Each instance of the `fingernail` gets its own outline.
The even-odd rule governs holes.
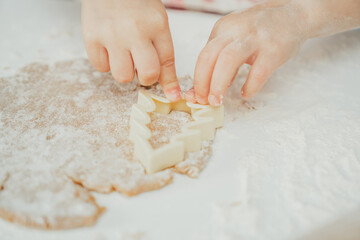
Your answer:
[[[194,90],[189,90],[185,95],[186,100],[189,101],[193,102],[194,103],[196,102],[195,97],[195,95]]]
[[[241,90],[241,95],[244,99],[248,99],[251,98],[251,95],[249,95],[249,92],[245,92],[244,90]]]
[[[179,101],[181,98],[180,90],[176,89],[173,89],[166,93],[167,98],[171,101]]]
[[[209,95],[208,100],[210,104],[210,105],[214,106],[218,106],[222,104],[222,97],[218,97],[214,95]]]
[[[188,93],[187,91],[185,95],[190,98],[194,98],[195,96],[195,94],[193,90],[189,90]]]
[[[207,104],[208,103],[207,100],[197,95],[196,94],[196,98],[195,96],[197,102],[201,104]]]
[[[242,88],[241,92],[241,96],[245,98],[246,97],[245,94],[244,90]]]

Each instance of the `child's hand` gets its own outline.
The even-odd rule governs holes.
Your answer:
[[[124,83],[132,81],[134,77],[134,65],[141,85],[150,85],[159,81],[167,97],[171,100],[175,101],[180,99],[180,88],[177,80],[174,61],[174,52],[166,11],[160,0],[119,0],[115,1],[107,0],[83,0],[82,13],[83,35],[87,52],[90,60],[97,70],[104,72],[111,70],[112,74],[117,81]]]
[[[331,1],[327,0],[269,0],[264,3],[242,12],[235,12],[220,19],[216,24],[206,45],[200,54],[196,66],[194,80],[194,88],[187,92],[186,100],[206,104],[217,105],[221,104],[226,91],[231,84],[240,66],[245,63],[252,65],[249,75],[242,89],[242,96],[249,99],[260,89],[271,74],[297,52],[306,39],[315,37],[328,35],[355,28],[360,26],[360,0]]]
[[[215,24],[207,44],[199,55],[195,70],[194,83],[194,88],[189,91],[186,95],[187,101],[197,102],[204,104],[218,105],[221,104],[226,91],[231,84],[238,71],[239,67],[245,63],[252,65],[249,75],[242,89],[242,97],[249,98],[255,94],[263,85],[276,68],[280,66],[295,54],[296,54],[305,40],[303,34],[305,26],[303,13],[295,4],[291,4],[286,1],[270,1],[266,3],[242,12],[236,12],[223,17]]]

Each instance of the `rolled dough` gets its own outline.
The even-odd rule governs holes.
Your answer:
[[[137,81],[127,84],[117,84],[109,73],[102,74],[93,69],[87,60],[80,59],[50,65],[34,63],[22,68],[16,75],[0,78],[0,216],[5,219],[32,227],[54,229],[84,226],[93,224],[103,211],[96,203],[90,191],[105,193],[116,191],[129,196],[163,187],[172,181],[174,171],[196,177],[205,165],[211,153],[211,142],[205,142],[202,151],[186,155],[186,160],[173,168],[150,175],[145,174],[143,167],[133,156],[133,145],[128,139],[130,106],[136,102],[137,91],[142,88]],[[179,130],[175,127],[187,121],[189,116],[175,113],[163,121],[159,119],[151,126],[155,131],[159,141],[153,144],[160,144],[165,138]],[[192,79],[186,78],[180,82],[184,90],[190,87]],[[160,86],[154,86],[146,90],[161,95]],[[173,121],[173,132],[163,128],[167,121]]]

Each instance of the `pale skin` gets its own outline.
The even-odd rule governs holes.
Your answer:
[[[134,78],[136,68],[138,79],[142,85],[149,86],[159,81],[166,95],[170,100],[175,101],[181,99],[181,93],[176,74],[174,59],[174,50],[165,8],[159,0],[82,0],[82,14],[83,36],[87,52],[90,60],[94,67],[101,72],[111,71],[114,79],[122,83],[131,82]]]
[[[234,12],[219,19],[215,25],[207,43],[199,55],[195,68],[194,79],[194,87],[185,94],[186,100],[191,102],[216,106],[221,104],[239,69],[245,63],[252,66],[246,81],[241,90],[242,98],[250,98],[256,94],[275,70],[295,55],[307,39],[333,34],[355,28],[360,26],[360,0],[270,0],[245,11]],[[133,80],[136,68],[139,81],[144,85],[149,85],[160,82],[165,94],[172,102],[181,99],[181,91],[177,80],[174,61],[174,51],[166,11],[160,0],[83,0],[82,15],[84,41],[90,61],[99,71],[104,72],[111,70],[112,74],[117,81],[125,83]]]

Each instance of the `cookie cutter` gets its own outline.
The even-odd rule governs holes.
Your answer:
[[[182,99],[176,102],[171,102],[167,99],[150,93],[144,90],[140,90],[138,94],[138,102],[132,106],[130,118],[130,128],[129,139],[134,143],[134,155],[143,165],[147,173],[151,174],[172,166],[184,160],[185,152],[195,152],[201,150],[203,140],[214,140],[216,129],[223,126],[224,118],[224,106],[215,107],[204,105],[189,103]],[[191,114],[193,121],[189,122],[183,126],[180,133],[173,135],[168,143],[158,148],[153,148],[148,140],[151,136],[151,131],[147,126],[151,121],[150,113],[155,112],[165,114],[169,114],[172,110],[183,111]]]

